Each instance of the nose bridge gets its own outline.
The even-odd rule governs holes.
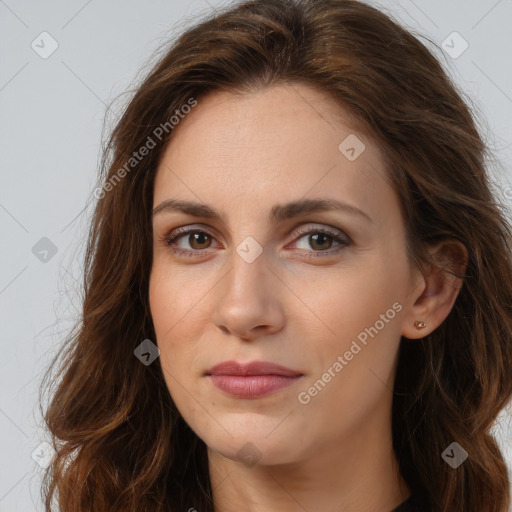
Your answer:
[[[247,291],[252,291],[253,295],[258,291],[258,284],[263,285],[265,280],[265,275],[268,271],[267,264],[267,259],[268,251],[264,250],[264,234],[266,227],[253,224],[250,220],[256,210],[258,210],[258,206],[251,202],[238,205],[238,216],[232,228],[234,233],[233,240],[234,244],[231,253],[231,257],[229,262],[231,269],[228,279],[230,288],[233,292],[237,293]],[[262,213],[257,217],[262,218]],[[247,286],[250,290],[244,290]]]
[[[272,277],[272,273],[268,265],[266,254],[262,247],[255,240],[245,239],[234,247],[229,260],[230,268],[219,287],[215,299],[213,322],[225,332],[229,332],[243,338],[247,339],[256,333],[256,327],[258,334],[264,326],[266,331],[277,331],[283,326],[284,317],[282,306],[279,302],[279,295],[274,288],[276,282]]]
[[[241,298],[245,293],[252,297],[257,297],[264,288],[267,281],[266,274],[269,272],[267,258],[262,246],[253,237],[247,237],[234,248],[230,262],[231,269],[227,277],[228,285],[230,292]]]

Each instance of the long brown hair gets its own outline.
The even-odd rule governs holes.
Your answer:
[[[102,187],[92,218],[84,262],[83,313],[51,368],[58,371],[47,386],[52,398],[44,416],[57,454],[47,471],[42,489],[47,512],[55,501],[62,512],[145,512],[189,510],[213,511],[205,445],[182,419],[166,389],[159,358],[146,367],[133,353],[144,339],[156,340],[148,303],[148,282],[152,261],[152,233],[151,216],[155,170],[166,144],[173,138],[169,120],[189,104],[216,90],[251,92],[276,84],[302,82],[324,92],[350,112],[355,126],[379,145],[400,198],[406,224],[409,260],[418,266],[428,261],[427,245],[451,237],[463,243],[470,254],[463,286],[448,318],[426,338],[400,345],[392,414],[393,442],[401,472],[413,493],[426,493],[433,506],[443,512],[506,512],[510,499],[506,464],[490,431],[498,414],[512,397],[512,230],[502,206],[494,196],[485,158],[491,153],[478,132],[474,114],[431,50],[386,14],[357,0],[248,0],[215,13],[183,32],[169,47],[140,84],[107,141],[99,178]],[[440,454],[454,441],[470,454],[456,470],[445,463]],[[132,162],[133,155],[152,138],[149,154]]]

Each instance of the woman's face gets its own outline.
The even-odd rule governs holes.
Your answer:
[[[377,147],[368,139],[343,124],[344,111],[329,98],[305,85],[279,86],[242,96],[218,91],[206,97],[177,125],[157,171],[154,193],[154,208],[173,200],[153,215],[154,254],[150,282],[150,304],[164,376],[170,393],[184,419],[211,450],[228,458],[270,464],[296,462],[357,440],[388,435],[394,374],[400,337],[419,282],[406,257],[405,232],[397,195],[388,183],[382,157]],[[209,376],[210,368],[228,360],[243,364],[261,360],[290,368],[296,377],[284,376],[271,369],[253,368],[258,376]],[[319,208],[315,200],[340,202],[341,208]]]

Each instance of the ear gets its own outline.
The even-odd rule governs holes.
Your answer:
[[[416,276],[415,285],[410,296],[411,300],[403,317],[402,334],[405,338],[414,339],[422,338],[434,331],[448,316],[463,285],[463,278],[457,276],[463,276],[467,266],[468,254],[466,247],[459,241],[451,239],[442,241],[435,245],[430,247],[429,251],[435,262],[422,273],[418,268],[415,272]],[[415,321],[425,322],[426,327],[422,329],[417,329],[414,324]]]

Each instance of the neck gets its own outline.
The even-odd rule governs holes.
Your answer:
[[[359,512],[363,511],[390,512],[411,494],[399,472],[398,465],[392,446],[391,428],[375,428],[376,423],[367,420],[363,425],[358,425],[353,434],[340,439],[335,443],[317,444],[299,460],[285,464],[247,466],[241,462],[229,459],[216,452],[208,449],[209,467],[215,512],[238,512],[242,509],[248,512],[272,512],[276,510],[284,512],[303,512],[307,510],[324,510],[330,512]]]

